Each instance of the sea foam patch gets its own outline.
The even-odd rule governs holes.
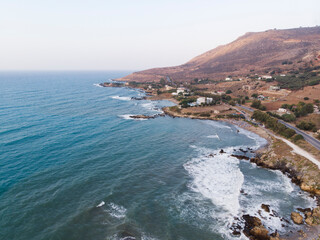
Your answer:
[[[243,175],[239,168],[239,160],[226,154],[221,154],[215,151],[215,157],[208,157],[208,155],[214,151],[210,150],[205,151],[205,149],[201,147],[201,152],[199,156],[184,164],[184,167],[193,179],[189,186],[193,191],[198,192],[203,196],[211,200],[213,204],[222,208],[232,216],[237,215],[240,208],[239,199],[240,192],[244,179]]]
[[[147,120],[149,119],[141,118],[134,118],[131,116],[135,116],[138,114],[126,114],[122,115],[118,115],[118,117],[119,117],[126,120],[131,120],[142,121]]]
[[[126,215],[127,209],[122,206],[118,205],[114,203],[109,203],[108,206],[107,212],[113,217],[120,219],[125,217]]]
[[[131,99],[131,97],[121,96],[117,96],[119,95],[115,96],[111,96],[112,99],[120,100],[125,101],[130,101]]]

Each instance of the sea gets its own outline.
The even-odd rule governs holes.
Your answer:
[[[292,183],[289,178],[280,172],[263,169],[247,161],[235,158],[230,154],[241,154],[240,149],[257,149],[266,144],[266,140],[252,133],[225,122],[170,117],[166,116],[153,119],[134,119],[129,116],[141,114],[152,115],[162,113],[161,107],[175,105],[168,101],[134,100],[130,98],[146,96],[143,91],[127,88],[104,88],[98,84],[127,75],[128,71],[109,71],[23,72],[0,72],[0,239],[5,240],[121,240],[157,240],[246,239],[245,235],[233,236],[230,227],[245,214],[258,216],[270,232],[284,233],[298,229],[290,220],[290,213],[299,207],[305,208],[315,206],[315,200]],[[270,205],[270,214],[261,209],[261,203]]]

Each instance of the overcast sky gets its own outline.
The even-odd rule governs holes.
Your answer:
[[[279,29],[320,25],[320,0],[314,0],[259,0],[144,0],[17,0],[0,0],[0,70],[140,70],[155,67],[179,65],[202,53],[218,46],[232,41],[247,32],[262,31],[275,28]]]

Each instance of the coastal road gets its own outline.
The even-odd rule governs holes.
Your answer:
[[[295,127],[288,123],[283,121],[284,120],[277,120],[281,123],[287,127],[292,129],[295,130],[296,133],[302,135],[306,141],[310,143],[312,145],[317,149],[320,150],[320,141],[311,136],[307,134]],[[249,111],[251,112],[255,111],[252,108],[240,105],[237,105],[237,106]]]
[[[295,127],[290,124],[287,123],[282,120],[277,120],[281,123],[287,127],[292,129],[296,131],[297,134],[301,134],[304,138],[305,140],[311,144],[316,148],[319,150],[320,150],[320,141],[319,141],[311,136],[307,134]]]

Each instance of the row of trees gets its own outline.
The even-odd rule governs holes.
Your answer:
[[[264,112],[258,110],[254,111],[254,112],[252,117],[258,121],[264,123],[266,127],[283,136],[287,138],[292,138],[293,136],[293,140],[295,140],[302,137],[299,137],[295,136],[296,134],[294,130],[286,127],[286,126],[280,123],[279,123],[277,119]]]

